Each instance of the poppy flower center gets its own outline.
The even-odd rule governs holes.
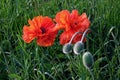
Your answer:
[[[77,25],[77,22],[74,22],[75,25]]]
[[[46,29],[43,27],[40,28],[42,32],[42,34],[46,33]]]
[[[72,22],[70,25],[71,28],[75,28],[78,24],[77,22]]]

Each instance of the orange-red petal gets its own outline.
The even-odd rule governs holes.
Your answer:
[[[40,46],[44,46],[45,47],[53,45],[55,38],[57,34],[57,31],[53,32],[51,32],[44,35],[39,36],[37,39],[37,44]]]
[[[68,10],[64,10],[62,11],[57,13],[56,16],[55,21],[60,23],[61,24],[67,24],[65,23],[69,22],[70,17],[69,19],[70,15],[70,14]]]
[[[86,29],[90,27],[90,22],[88,18],[87,17],[86,13],[83,13],[82,15],[78,17],[79,24],[80,32],[84,32]]]
[[[25,26],[23,28],[23,33],[22,37],[23,39],[26,43],[30,43],[36,36],[35,32],[34,31],[31,27]]]
[[[71,17],[70,15],[71,19],[72,20],[73,20],[77,19],[79,15],[77,10],[72,10]]]
[[[72,35],[75,33],[72,31],[64,31],[60,36],[60,44],[63,44],[61,45],[68,43],[72,37]]]
[[[70,20],[70,14],[68,10],[63,10],[59,12],[56,14],[56,15],[55,19],[54,19],[56,23],[59,23],[56,25],[60,25],[55,28],[59,29],[65,29],[70,27],[68,27]]]

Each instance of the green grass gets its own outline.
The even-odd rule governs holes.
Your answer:
[[[87,42],[85,43],[86,51],[90,51],[94,56],[94,65],[92,68],[92,70],[95,80],[120,80],[120,26],[120,1],[118,0],[1,0],[0,5],[0,80],[4,80],[8,79],[13,80],[13,79],[20,80],[92,80],[92,78],[88,70],[83,66],[82,59],[82,54],[80,55],[71,54],[65,55],[67,54],[62,53],[62,45],[59,44],[58,36],[56,40],[54,45],[50,47],[41,47],[37,45],[35,41],[29,44],[27,44],[23,41],[21,37],[22,35],[22,30],[23,26],[28,24],[28,19],[31,19],[36,16],[40,15],[49,16],[54,19],[56,13],[61,10],[66,9],[72,11],[73,9],[77,9],[81,15],[85,11],[89,17],[90,16],[91,25],[90,27],[92,31],[91,33],[87,35]]]

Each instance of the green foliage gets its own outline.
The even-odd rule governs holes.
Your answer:
[[[54,19],[56,13],[64,9],[70,10],[77,9],[81,15],[85,11],[90,18],[91,23],[90,27],[92,31],[88,36],[87,34],[87,41],[85,44],[86,50],[91,52],[94,57],[95,64],[94,65],[92,69],[93,74],[95,78],[95,80],[119,80],[120,78],[120,30],[120,4],[120,0],[1,0],[0,5],[0,80],[4,80],[8,79],[13,80],[13,79],[22,80],[92,80],[91,76],[87,70],[83,65],[82,60],[82,55],[69,54],[63,54],[62,49],[63,46],[59,45],[58,36],[57,39],[52,47],[41,47],[35,44],[35,41],[29,44],[27,44],[23,41],[21,37],[22,35],[22,30],[23,26],[28,24],[27,21],[32,18],[39,15],[49,16]]]

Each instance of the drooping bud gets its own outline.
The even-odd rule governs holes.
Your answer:
[[[83,58],[81,59],[83,59],[83,63],[86,68],[89,69],[91,68],[94,63],[93,57],[91,53],[90,52],[86,52],[83,54]]]
[[[73,50],[75,54],[80,54],[81,52],[81,50],[82,52],[84,48],[84,44],[80,41],[78,41],[74,46]]]
[[[63,53],[67,54],[68,53],[72,52],[72,44],[67,43],[67,45],[66,43],[63,47]]]

